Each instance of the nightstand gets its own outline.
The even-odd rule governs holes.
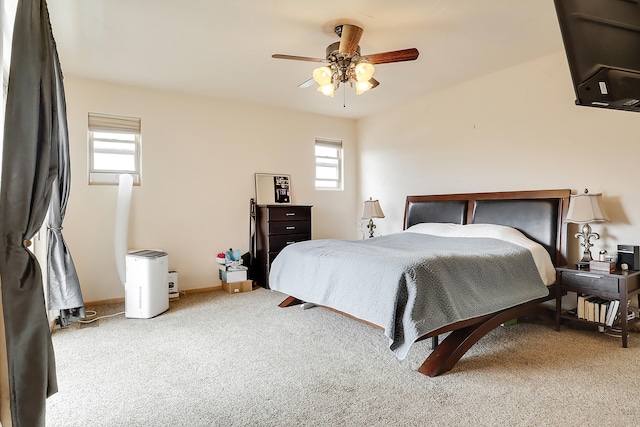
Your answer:
[[[608,300],[619,300],[621,313],[626,314],[626,304],[633,295],[637,295],[640,304],[640,271],[626,271],[618,270],[611,273],[596,271],[591,271],[587,269],[577,269],[574,265],[556,268],[557,279],[556,284],[556,328],[559,332],[562,318],[577,320],[576,315],[572,316],[567,313],[562,312],[561,307],[562,296],[569,290],[581,294],[588,294]],[[626,315],[620,315],[620,326],[622,338],[622,347],[626,348],[628,344],[628,329],[629,323]],[[598,322],[590,322],[596,324],[603,326]]]

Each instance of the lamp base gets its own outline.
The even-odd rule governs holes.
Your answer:
[[[376,225],[374,224],[372,219],[370,219],[368,224],[367,226],[369,229],[369,238],[373,238],[374,236],[374,230],[376,227]]]
[[[582,238],[581,244],[584,248],[583,255],[577,266],[578,269],[588,269],[591,260],[593,260],[590,249],[593,245],[590,241],[591,238],[599,239],[600,237],[598,233],[593,233],[590,226],[587,222],[582,227],[581,231],[575,234],[575,238]]]

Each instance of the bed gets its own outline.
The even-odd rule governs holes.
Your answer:
[[[566,265],[566,225],[563,221],[568,208],[570,190],[528,191],[407,196],[402,232],[360,241],[320,240],[296,243],[285,248],[272,263],[269,280],[271,289],[289,295],[279,306],[286,307],[306,302],[323,306],[382,329],[389,340],[389,347],[400,359],[404,358],[413,343],[428,338],[433,338],[434,349],[418,370],[422,374],[436,376],[449,371],[478,340],[503,322],[537,313],[541,303],[554,299],[555,266]],[[438,337],[446,334],[444,340],[438,345]]]

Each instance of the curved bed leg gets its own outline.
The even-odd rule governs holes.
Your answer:
[[[431,377],[434,377],[449,371],[472,346],[488,333],[501,324],[512,319],[532,314],[539,309],[538,304],[526,304],[514,307],[498,313],[481,322],[467,327],[452,331],[431,353],[418,370],[418,372]]]
[[[290,296],[289,296],[279,304],[279,307],[284,308],[296,305],[302,304],[304,302],[294,297]]]

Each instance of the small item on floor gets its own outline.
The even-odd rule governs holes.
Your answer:
[[[252,291],[253,287],[253,280],[247,280],[231,282],[227,282],[222,279],[222,289],[229,293],[235,293],[248,292]]]
[[[225,257],[225,258],[227,265],[230,262],[241,264],[242,260],[240,250],[231,248],[226,252]]]
[[[243,260],[239,250],[230,248],[226,253],[219,253],[216,258],[216,259],[219,264],[219,279],[223,282],[229,283],[247,281],[248,267],[243,265]],[[224,257],[221,263],[221,255]]]
[[[304,310],[309,309],[317,306],[316,305],[316,304],[308,302],[305,302],[301,304],[302,309]]]
[[[178,272],[176,271],[169,271],[168,274],[168,284],[169,298],[171,299],[175,299],[179,298],[178,276]]]

